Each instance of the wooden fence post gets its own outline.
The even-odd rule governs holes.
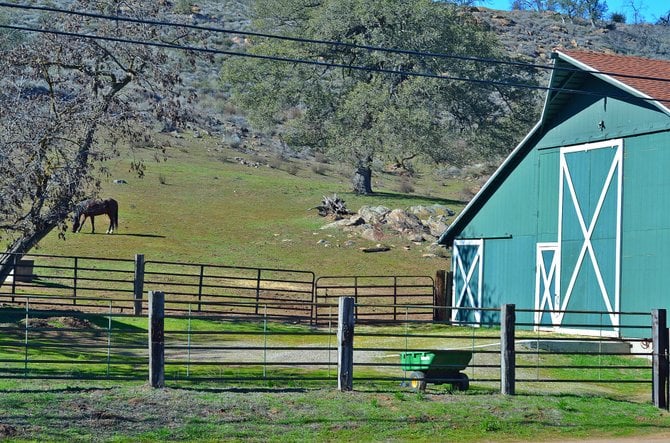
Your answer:
[[[506,395],[515,395],[515,304],[506,304],[501,307],[501,364],[501,394]]]
[[[354,297],[339,297],[338,322],[338,329],[337,333],[338,343],[338,389],[341,391],[349,391],[353,390],[353,349],[354,327]]]
[[[451,317],[451,311],[450,307],[452,298],[452,291],[453,273],[445,270],[438,270],[436,273],[435,284],[434,305],[435,305],[433,317],[434,321],[449,321]]]
[[[135,257],[134,285],[134,315],[139,316],[142,314],[142,301],[143,295],[144,273],[144,254],[136,254]]]
[[[151,386],[155,388],[164,388],[164,293],[159,291],[149,291],[149,327],[148,331],[149,337],[149,381]]]
[[[656,407],[668,409],[668,385],[669,369],[668,352],[669,342],[667,320],[667,313],[665,309],[656,309],[652,311],[652,329],[653,351],[653,360],[652,391],[653,402]]]

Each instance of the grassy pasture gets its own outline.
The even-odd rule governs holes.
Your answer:
[[[436,270],[450,267],[448,260],[441,258],[424,258],[425,247],[399,238],[391,238],[381,241],[394,247],[387,253],[366,254],[359,249],[376,244],[338,230],[320,230],[329,221],[319,216],[315,209],[324,195],[337,194],[346,200],[349,210],[356,211],[363,205],[384,205],[392,209],[421,204],[445,204],[458,212],[465,204],[457,199],[465,183],[458,181],[444,183],[425,173],[417,179],[416,194],[406,195],[395,191],[400,178],[390,174],[377,174],[377,194],[368,197],[351,194],[347,170],[335,165],[326,165],[327,169],[313,168],[314,162],[264,159],[278,167],[248,167],[233,159],[244,154],[223,148],[218,141],[211,139],[194,139],[188,144],[182,139],[169,140],[174,144],[167,149],[167,161],[154,162],[152,150],[142,149],[134,154],[135,158],[144,157],[149,169],[141,180],[128,171],[128,159],[122,158],[109,165],[113,174],[106,178],[102,195],[114,198],[120,202],[119,231],[113,235],[102,235],[107,227],[107,217],[96,217],[96,235],[91,235],[88,220],[80,234],[67,233],[65,242],[54,232],[42,241],[36,253],[121,258],[133,258],[135,253],[144,253],[147,260],[171,261],[271,268],[309,270],[321,275],[433,275]],[[126,180],[127,184],[113,184],[114,179]],[[317,243],[326,240],[327,245]]]
[[[358,367],[355,371],[354,393],[336,392],[336,367],[311,369],[304,367],[268,367],[269,380],[243,381],[248,377],[262,378],[262,365],[248,366],[217,364],[214,350],[204,351],[207,365],[190,365],[191,377],[228,377],[230,381],[189,383],[185,378],[184,362],[167,366],[167,389],[150,389],[142,381],[0,380],[0,437],[10,441],[245,441],[447,441],[582,441],[597,437],[608,439],[630,436],[669,435],[670,415],[650,405],[648,386],[608,383],[622,378],[622,370],[602,371],[602,383],[524,383],[518,386],[519,395],[512,397],[498,395],[496,383],[474,383],[467,392],[452,392],[447,385],[430,385],[425,393],[415,393],[395,382],[363,380],[368,377],[402,375],[400,368]],[[335,339],[327,335],[312,336],[309,326],[167,318],[167,344],[184,344],[186,330],[192,331],[191,343],[195,346],[235,345],[243,340],[255,345],[284,346],[335,346]],[[88,314],[81,318],[89,326],[76,328],[62,319],[49,319],[32,338],[53,344],[60,343],[60,348],[31,349],[30,358],[61,359],[63,364],[51,364],[52,370],[104,375],[106,352],[103,348],[109,321],[104,315]],[[445,341],[412,335],[449,334],[450,327],[442,325],[401,325],[385,328],[357,327],[357,346],[385,348],[404,347],[415,348],[445,346]],[[146,318],[116,317],[111,321],[112,343],[126,345],[125,355],[139,354],[122,365],[113,354],[111,376],[146,375],[146,363],[141,351],[132,351],[132,345],[146,339]],[[496,342],[498,331],[489,329],[457,330],[461,338],[449,339],[448,347],[467,346],[473,339],[462,338],[469,334],[480,343]],[[92,344],[97,339],[103,346],[92,355],[64,342],[68,333],[82,335]],[[3,317],[5,322],[20,325],[22,314],[19,310]],[[593,365],[599,357],[585,356],[572,363]],[[578,376],[551,369],[540,376]],[[610,364],[625,365],[630,359],[610,356]],[[184,359],[183,352],[168,351],[169,360]],[[1,334],[2,342],[21,339],[20,332],[14,337]],[[549,363],[566,364],[566,358],[553,356]],[[308,378],[320,376],[331,380],[311,382]],[[233,331],[233,335],[215,336],[221,330]],[[291,377],[295,380],[271,380],[275,377]],[[526,356],[521,360],[528,365],[533,357]],[[0,359],[17,356],[0,353]],[[93,356],[101,362],[86,363]],[[377,356],[378,361],[390,361],[383,356]],[[192,353],[193,362],[199,361],[196,353]],[[387,358],[398,352],[388,351]],[[532,337],[522,332],[520,338]]]
[[[239,383],[189,383],[183,380],[184,364],[166,367],[169,377],[182,379],[161,390],[148,389],[143,381],[53,381],[0,379],[0,439],[11,441],[299,441],[546,441],[670,433],[670,415],[651,406],[649,386],[606,382],[624,377],[645,378],[645,373],[616,370],[601,371],[602,384],[527,383],[518,386],[519,396],[501,397],[494,383],[474,384],[468,392],[452,393],[446,385],[430,386],[426,394],[410,392],[394,383],[355,382],[356,392],[343,394],[300,379],[302,368],[273,368],[274,374],[296,375],[299,381]],[[81,234],[67,233],[65,242],[52,232],[34,253],[130,259],[142,252],[148,260],[307,270],[320,275],[433,275],[437,269],[449,269],[449,259],[422,257],[425,248],[396,238],[383,241],[394,248],[387,253],[365,254],[358,249],[374,244],[339,231],[320,230],[325,221],[312,209],[324,195],[339,194],[355,212],[361,205],[383,205],[394,208],[441,202],[458,211],[465,205],[459,200],[467,183],[453,180],[445,184],[424,173],[414,182],[416,193],[410,196],[397,192],[400,178],[382,173],[375,177],[376,196],[362,197],[349,194],[349,179],[338,166],[268,159],[275,167],[244,167],[233,158],[244,155],[222,148],[215,139],[170,139],[167,162],[153,162],[153,151],[141,150],[134,155],[147,159],[149,168],[143,180],[128,173],[128,160],[120,159],[110,165],[113,174],[105,180],[103,196],[111,196],[120,202],[120,231],[112,235],[101,234],[107,227],[106,216],[97,218],[97,235],[91,235],[88,221]],[[200,319],[168,319],[166,326],[173,344],[184,344],[187,330],[200,332],[191,336],[193,345],[222,344],[245,341],[258,345],[267,341],[272,346],[331,346],[335,340],[327,335],[309,337],[309,327],[301,325],[236,323],[231,325]],[[92,356],[100,361],[88,364],[85,353],[71,346],[65,350],[31,348],[29,358],[61,359],[66,370],[105,374],[108,319],[102,314],[87,316],[86,341],[102,345]],[[146,339],[146,318],[113,317],[111,342],[126,348],[110,375],[128,376],[146,370],[141,352],[131,348]],[[408,334],[407,338],[373,336],[380,331],[357,326],[357,347],[433,348],[446,344],[410,335],[439,332],[440,326],[401,326],[385,328],[384,333]],[[260,366],[223,368],[216,365],[190,366],[193,376],[223,375],[243,378],[262,374]],[[362,367],[356,376],[401,375],[398,368]],[[480,343],[497,342],[498,330],[471,330]],[[575,377],[575,370],[553,369],[539,375],[550,377]],[[48,342],[54,329],[65,327],[56,319],[40,332]],[[0,344],[22,340],[21,332],[0,335]],[[582,357],[569,363],[596,365],[599,357]],[[332,376],[334,370],[321,368],[303,376]],[[20,325],[22,313],[3,318],[2,323]],[[234,329],[235,335],[220,337],[212,335],[224,326]],[[543,363],[562,364],[566,359],[542,355]],[[474,343],[466,338],[454,340],[449,346],[462,347]],[[610,365],[636,364],[629,359],[613,357]],[[522,356],[518,362],[531,365],[541,357]],[[478,363],[495,363],[490,355],[481,355]],[[529,378],[538,374],[533,368],[519,372]],[[369,358],[386,363],[391,356],[377,355]],[[112,179],[125,179],[126,185],[113,184]],[[65,365],[66,360],[79,360],[78,365]],[[265,338],[264,329],[275,334]],[[331,246],[317,243],[325,239]]]

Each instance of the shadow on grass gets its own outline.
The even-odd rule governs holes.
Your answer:
[[[193,392],[212,393],[304,393],[318,390],[320,388],[313,388],[281,387],[251,387],[247,388],[235,387],[222,388],[218,387],[198,387],[176,386],[172,386],[173,389]]]
[[[152,238],[166,238],[166,236],[157,234],[143,233],[122,233],[116,232],[112,235],[117,236],[128,236],[133,237]],[[93,235],[98,235],[88,232],[84,234]]]
[[[464,205],[468,203],[468,201],[455,200],[426,196],[416,195],[412,194],[408,194],[385,192],[373,192],[372,194],[364,195],[357,195],[353,193],[346,193],[352,196],[361,197],[379,198],[379,197],[397,200],[408,200],[415,201],[418,199],[424,200],[432,202],[436,204],[445,204]]]

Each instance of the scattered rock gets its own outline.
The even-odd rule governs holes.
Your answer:
[[[117,184],[127,184],[127,181],[123,179],[116,179],[112,181],[114,182],[112,183]]]
[[[364,219],[366,223],[370,224],[374,224],[381,223],[384,219],[387,214],[391,211],[389,208],[382,206],[374,206],[376,207],[368,206],[364,206],[359,209],[358,214]]]
[[[321,229],[341,229],[351,235],[356,235],[368,240],[377,242],[394,237],[399,237],[416,245],[435,244],[437,240],[448,227],[448,217],[453,216],[454,211],[443,205],[436,204],[427,206],[419,205],[410,207],[406,210],[396,209],[392,210],[384,206],[362,206],[356,215],[324,225]],[[430,250],[429,253],[439,256],[444,256],[443,252]],[[436,245],[441,250],[445,250],[442,246]],[[409,251],[409,246],[405,247]]]

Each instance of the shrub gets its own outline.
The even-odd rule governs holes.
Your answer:
[[[622,24],[626,23],[626,16],[624,13],[618,12],[613,12],[611,15],[611,21],[615,23],[619,23]]]
[[[326,175],[329,169],[324,165],[320,163],[313,163],[311,167],[312,172],[319,175]]]
[[[414,186],[411,180],[407,177],[403,177],[400,182],[399,185],[399,192],[404,193],[413,193],[415,190]]]
[[[299,172],[299,168],[300,169],[298,165],[294,163],[287,163],[285,171],[290,174],[295,176]]]

